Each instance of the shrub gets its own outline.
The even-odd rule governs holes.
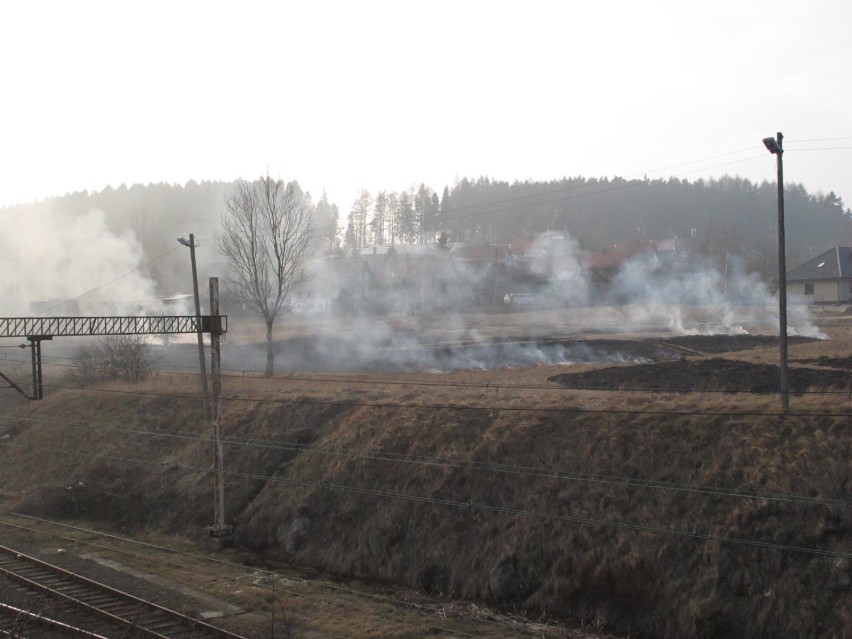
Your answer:
[[[77,382],[83,386],[103,380],[121,380],[127,382],[137,382],[145,379],[151,369],[150,349],[140,336],[109,336],[99,340],[96,345],[81,347],[74,356]]]

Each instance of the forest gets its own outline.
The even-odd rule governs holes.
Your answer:
[[[459,179],[439,192],[424,184],[372,194],[363,189],[343,216],[338,205],[330,202],[324,193],[317,199],[305,193],[313,214],[317,249],[338,255],[365,246],[435,243],[506,244],[547,231],[569,236],[585,251],[627,250],[641,252],[658,241],[677,239],[679,244],[720,264],[739,256],[747,269],[771,281],[777,270],[777,191],[774,183],[755,183],[735,176],[710,180],[594,178],[577,176],[550,181],[501,181],[487,177]],[[184,185],[157,184],[108,187],[98,192],[77,192],[33,203],[0,209],[6,219],[37,221],[37,214],[48,212],[66,217],[85,214],[94,209],[103,211],[108,229],[116,234],[132,234],[141,245],[146,258],[152,259],[175,248],[175,238],[193,231],[201,246],[209,246],[211,263],[226,197],[234,183],[214,181],[189,182]],[[811,194],[800,183],[785,186],[787,264],[790,269],[832,246],[852,243],[852,212],[834,192]],[[185,277],[185,257],[177,253],[159,261],[146,273],[157,281],[162,295],[174,292],[173,277]]]

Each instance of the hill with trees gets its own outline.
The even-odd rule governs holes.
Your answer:
[[[343,219],[337,206],[324,195],[311,203],[318,246],[333,253],[366,246],[450,242],[507,244],[524,237],[550,231],[571,236],[583,250],[598,251],[619,248],[638,251],[659,240],[677,238],[694,251],[721,263],[733,256],[743,257],[747,269],[771,280],[775,272],[777,244],[777,193],[774,183],[757,184],[735,176],[711,180],[594,178],[577,176],[551,181],[501,181],[486,177],[462,179],[438,192],[422,183],[399,191],[360,192]],[[226,195],[234,189],[234,183],[214,181],[189,182],[184,185],[157,184],[108,187],[98,192],[78,192],[33,203],[0,209],[6,219],[31,219],[34,213],[51,210],[77,216],[96,208],[105,212],[108,229],[116,233],[132,233],[143,247],[145,256],[152,260],[174,248],[174,238],[193,230],[200,244],[212,244],[218,234]],[[809,193],[801,184],[790,184],[785,188],[787,263],[790,268],[833,246],[852,243],[852,212],[836,194]],[[151,266],[147,274],[156,280],[163,294],[173,293],[172,279],[185,277],[185,259],[177,252]]]

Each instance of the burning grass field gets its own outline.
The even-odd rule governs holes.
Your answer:
[[[389,368],[357,373],[316,366],[270,377],[233,370],[223,378],[227,508],[240,550],[266,565],[308,568],[341,577],[414,589],[437,598],[485,603],[509,612],[524,611],[538,622],[582,620],[624,635],[644,637],[852,637],[852,474],[849,384],[852,320],[840,310],[817,317],[815,329],[829,339],[796,337],[790,341],[791,411],[782,415],[776,392],[778,342],[768,334],[677,335],[658,327],[617,335],[555,313],[515,313],[464,320],[464,332],[452,333],[450,318],[397,318],[403,335],[418,335],[417,347],[442,352],[467,345],[477,324],[477,345],[509,342],[572,345],[585,338],[588,351],[623,355],[571,363],[518,362],[492,369],[447,366],[440,372]],[[162,371],[140,384],[77,389],[55,380],[44,401],[27,403],[6,396],[0,472],[10,503],[30,514],[86,520],[110,528],[194,537],[210,522],[208,429],[201,414],[195,374]],[[255,329],[232,322],[226,350],[253,342]],[[282,341],[308,338],[309,325],[282,322]],[[366,334],[365,321],[349,325],[355,337]],[[317,322],[316,334],[340,329]],[[362,630],[357,636],[390,636]]]
[[[771,310],[763,307],[735,307],[658,305],[618,307],[607,306],[482,314],[438,312],[414,315],[336,317],[332,316],[285,316],[279,320],[273,345],[277,370],[284,372],[448,372],[462,370],[499,370],[518,367],[612,363],[648,362],[716,352],[746,351],[777,344]],[[265,362],[265,327],[253,317],[231,321],[223,352],[224,365],[237,370],[262,370]],[[789,335],[792,342],[802,343],[825,336],[802,307],[792,307]]]

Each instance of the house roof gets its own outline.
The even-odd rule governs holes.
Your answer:
[[[834,247],[815,257],[801,265],[788,271],[786,275],[787,281],[830,280],[852,278],[852,247]]]
[[[594,269],[617,268],[630,259],[631,255],[627,250],[609,250],[608,251],[590,252],[583,253],[580,258],[581,263],[587,268]]]

